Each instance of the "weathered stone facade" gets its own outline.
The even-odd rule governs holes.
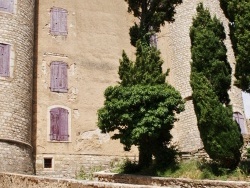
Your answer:
[[[15,0],[13,7],[13,12],[0,11],[0,43],[10,45],[10,77],[0,77],[0,122],[0,156],[4,165],[0,165],[0,170],[3,170],[11,172],[28,173],[33,173],[33,165],[31,141],[32,109],[32,99],[33,77],[33,57],[34,35],[34,12],[35,0],[27,0],[23,1]]]
[[[33,144],[34,150],[34,159],[36,174],[58,177],[74,177],[78,170],[83,166],[91,168],[91,166],[108,166],[113,159],[128,157],[133,159],[137,154],[137,149],[133,147],[131,152],[125,152],[119,141],[110,140],[110,134],[101,134],[97,127],[97,111],[103,104],[104,99],[103,94],[105,89],[111,85],[116,85],[119,80],[117,73],[122,50],[125,50],[129,57],[133,59],[135,50],[130,44],[129,31],[130,26],[137,20],[127,12],[127,3],[123,0],[63,0],[24,0],[15,0],[14,13],[0,12],[0,43],[5,43],[11,45],[10,62],[10,78],[0,77],[0,94],[0,115],[1,119],[0,134],[0,155],[6,159],[0,170],[23,173],[33,173],[31,153]],[[177,7],[177,12],[174,23],[166,24],[158,35],[158,44],[164,63],[163,67],[164,71],[170,68],[170,75],[167,80],[181,92],[182,97],[186,100],[186,110],[178,116],[179,120],[172,131],[174,137],[172,141],[179,146],[180,151],[195,153],[203,147],[199,134],[191,96],[192,92],[189,82],[191,54],[190,50],[191,44],[189,36],[189,29],[192,24],[192,19],[196,14],[196,7],[200,1],[209,9],[212,15],[216,15],[223,23],[227,34],[226,44],[229,61],[234,71],[235,59],[228,34],[229,34],[228,22],[219,6],[219,0],[183,0],[182,4]],[[62,108],[68,111],[68,141],[59,141],[51,140],[51,111],[55,108]],[[67,64],[67,92],[57,92],[51,91],[51,62],[62,62]],[[57,27],[52,21],[52,8],[63,10],[66,33],[55,35],[51,30]],[[234,111],[244,114],[240,89],[232,86],[230,93],[231,101]],[[33,49],[34,12],[36,12],[35,29],[36,43]],[[33,119],[32,144],[30,140],[32,119]],[[20,164],[15,165],[14,160],[18,160]],[[35,66],[33,80],[33,62]],[[36,11],[34,7],[36,1]]]

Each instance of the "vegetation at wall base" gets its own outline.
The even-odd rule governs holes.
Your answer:
[[[242,162],[240,164],[236,169],[232,170],[228,168],[223,168],[218,164],[211,161],[210,162],[205,160],[199,159],[194,159],[190,160],[184,160],[177,163],[172,163],[168,165],[168,168],[162,168],[157,165],[153,162],[150,166],[143,168],[138,168],[138,164],[134,161],[126,160],[119,164],[117,168],[113,172],[121,174],[130,174],[150,176],[166,177],[175,178],[181,178],[200,179],[221,180],[244,181],[250,181],[249,176],[250,165],[248,161]]]
[[[190,30],[192,59],[191,68],[191,85],[193,92],[192,96],[193,98],[194,107],[197,118],[200,135],[203,142],[205,151],[214,162],[224,168],[235,169],[240,161],[241,154],[240,150],[243,144],[243,139],[239,129],[239,127],[233,119],[233,113],[231,107],[228,105],[230,101],[227,92],[229,90],[231,81],[231,69],[229,63],[227,62],[226,49],[223,42],[225,38],[224,28],[217,18],[211,18],[209,11],[204,9],[203,4],[199,4],[197,8],[197,16],[193,21],[193,25]]]
[[[237,80],[235,83],[236,87],[237,86],[244,91],[250,93],[250,49],[250,27],[249,23],[250,19],[250,1],[248,0],[220,0],[221,7],[229,20],[230,35],[236,59],[236,65],[235,76]]]

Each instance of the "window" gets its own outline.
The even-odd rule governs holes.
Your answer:
[[[52,108],[50,111],[50,140],[53,141],[67,141],[69,140],[68,125],[68,114],[69,114],[68,110],[63,108],[57,107],[56,108]]]
[[[247,134],[247,130],[244,122],[244,118],[242,114],[238,112],[234,112],[233,114],[233,118],[237,123],[240,127],[242,135],[243,134]]]
[[[157,35],[156,34],[152,34],[150,37],[150,46],[157,48]]]
[[[14,0],[0,0],[0,11],[3,11],[12,13],[13,11],[14,4]]]
[[[51,10],[51,20],[50,25],[51,23],[50,30],[51,34],[54,35],[67,35],[67,10],[60,8],[53,7]]]
[[[52,158],[44,158],[44,168],[52,168],[53,167],[52,164]]]
[[[9,77],[9,73],[10,61],[10,45],[6,44],[1,44],[0,42],[0,76],[5,77]]]
[[[68,67],[66,63],[62,62],[52,62],[50,68],[51,66],[51,75],[50,88],[52,92],[61,92],[63,93],[68,92],[67,75],[67,69]]]

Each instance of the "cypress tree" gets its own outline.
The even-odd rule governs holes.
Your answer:
[[[193,92],[192,96],[193,98],[194,107],[198,122],[198,126],[204,146],[204,148],[210,157],[212,159],[223,167],[234,169],[237,166],[240,160],[240,149],[243,143],[238,125],[233,120],[233,115],[231,107],[228,105],[230,101],[227,92],[229,90],[231,81],[231,69],[226,56],[226,49],[223,42],[225,38],[224,28],[217,18],[211,18],[209,11],[204,9],[203,5],[199,4],[197,8],[197,16],[193,21],[193,25],[190,30],[192,59],[191,66],[192,73],[191,74],[191,85]]]

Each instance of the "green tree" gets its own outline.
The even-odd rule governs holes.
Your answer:
[[[128,4],[128,12],[132,13],[135,17],[139,19],[140,23],[139,24],[135,23],[133,24],[135,25],[130,28],[131,44],[136,47],[136,41],[145,37],[149,42],[149,38],[152,33],[156,33],[160,31],[160,26],[165,24],[165,21],[169,22],[173,22],[174,20],[175,8],[177,5],[182,3],[182,0],[125,0]]]
[[[193,99],[194,107],[198,122],[198,126],[203,143],[204,147],[210,158],[221,166],[227,168],[234,169],[238,164],[240,160],[241,155],[240,148],[242,147],[243,143],[242,137],[238,126],[236,122],[232,118],[232,109],[229,107],[225,107],[221,104],[217,95],[216,95],[210,82],[202,73],[193,72],[191,75],[191,84],[193,91]]]
[[[138,146],[139,152],[139,163],[140,167],[148,166],[152,161],[152,156],[154,156],[158,162],[162,160],[161,155],[168,149],[168,145],[172,137],[170,133],[174,122],[176,121],[175,114],[184,110],[184,103],[178,91],[164,81],[167,73],[163,74],[161,66],[163,62],[160,58],[160,53],[156,48],[152,48],[145,42],[137,41],[137,48],[135,63],[129,59],[124,51],[123,53],[123,57],[120,61],[119,74],[121,81],[118,86],[111,86],[106,89],[104,107],[98,110],[98,125],[102,132],[108,132],[117,131],[112,138],[115,139],[120,139],[120,141],[124,146],[124,150],[130,150],[132,145]]]
[[[228,105],[230,101],[227,93],[230,87],[231,79],[231,69],[229,63],[227,62],[226,49],[223,42],[225,38],[224,28],[217,18],[211,18],[209,11],[204,9],[203,4],[199,4],[197,8],[197,17],[193,19],[193,24],[190,31],[192,59],[191,66],[192,73],[191,74],[191,85],[193,92],[192,96],[193,98],[194,107],[198,122],[198,126],[204,147],[210,158],[219,163],[221,166],[233,169],[237,166],[240,160],[241,153],[240,152],[243,142],[238,125],[233,120],[233,113],[231,107]]]
[[[235,76],[237,80],[234,84],[244,91],[250,93],[250,37],[250,23],[249,25],[250,17],[250,1],[248,0],[220,0],[220,2],[221,6],[229,20],[230,35],[236,59],[236,63]]]
[[[197,17],[193,20],[193,24],[190,30],[191,45],[192,63],[192,71],[202,72],[211,83],[213,89],[216,93],[219,98],[220,102],[227,105],[230,101],[229,97],[228,92],[231,86],[231,68],[229,62],[227,61],[226,48],[224,44],[224,41],[226,37],[223,26],[216,17],[212,19],[208,10],[204,10],[203,5],[199,4],[197,8]]]

